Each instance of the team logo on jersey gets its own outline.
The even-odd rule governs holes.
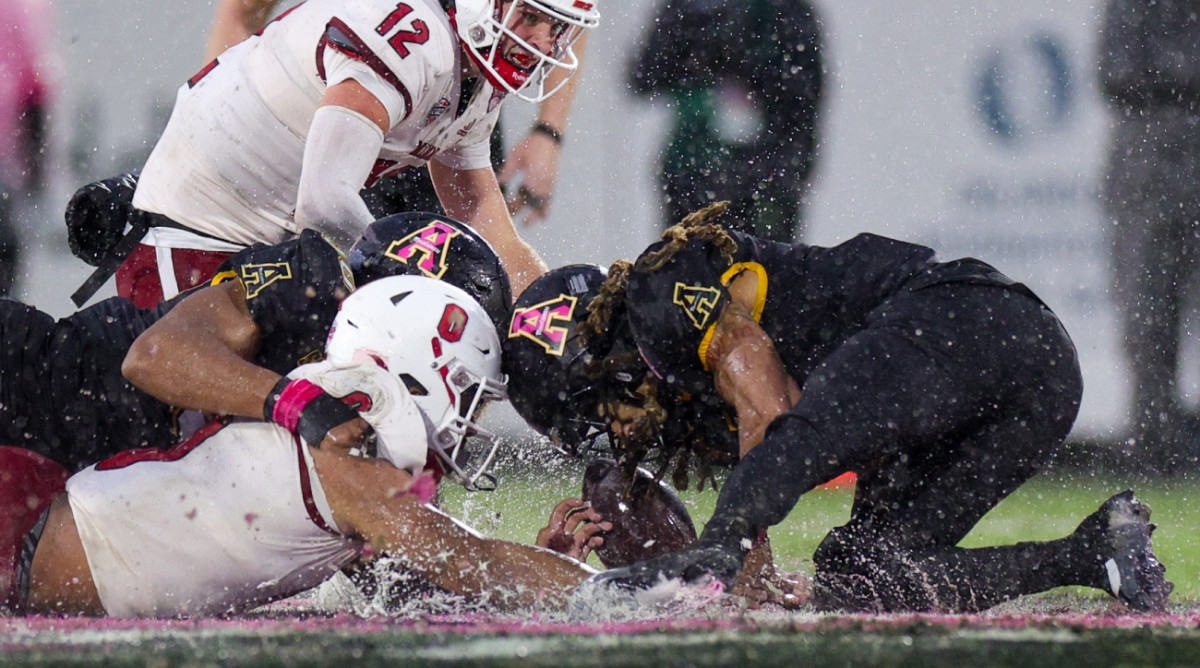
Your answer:
[[[450,103],[449,99],[443,97],[431,108],[426,118],[426,123],[431,123],[443,115],[450,107]]]
[[[689,318],[697,329],[702,329],[706,328],[718,302],[721,293],[718,288],[701,286],[689,286],[683,283],[676,283],[674,287],[673,303],[682,307]]]
[[[447,257],[451,240],[460,234],[460,231],[441,221],[434,221],[419,230],[401,239],[392,242],[383,255],[404,264],[414,264],[425,276],[440,279],[448,268]]]
[[[563,355],[568,334],[567,323],[570,323],[577,301],[576,297],[563,295],[530,307],[516,309],[513,315],[508,334],[508,338],[526,337],[544,348],[547,354],[558,356]]]
[[[256,264],[243,265],[240,269],[241,279],[246,289],[246,298],[251,299],[256,297],[266,288],[276,282],[293,279],[292,267],[286,262],[280,263]]]

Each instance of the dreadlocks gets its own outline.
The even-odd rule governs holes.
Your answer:
[[[624,313],[626,291],[628,282],[628,277],[633,265],[628,260],[617,260],[609,268],[606,279],[589,307],[587,319],[579,327],[579,335],[585,346],[610,336],[610,330],[615,319],[614,314]]]
[[[614,345],[623,322],[630,273],[658,270],[691,240],[705,240],[731,262],[737,250],[737,243],[716,220],[726,212],[729,202],[718,202],[689,215],[662,234],[663,247],[638,259],[636,264],[621,259],[610,266],[607,278],[590,306],[587,319],[578,327],[581,340],[588,346],[606,353],[595,357],[584,371],[607,389],[607,402],[635,405],[643,411],[628,434],[611,434],[613,450],[629,481],[634,480],[634,469],[649,458],[654,459],[655,479],[661,479],[671,469],[674,487],[686,490],[689,484],[689,470],[695,467],[701,490],[707,480],[715,488],[710,462],[724,463],[717,448],[710,447],[704,429],[700,427],[695,406],[662,385],[644,365],[635,346]],[[618,377],[620,384],[603,381]]]
[[[737,247],[737,243],[720,224],[713,222],[727,211],[729,201],[721,201],[688,215],[679,223],[667,229],[660,238],[667,244],[655,252],[646,254],[639,258],[633,269],[639,272],[651,272],[661,268],[680,250],[691,240],[703,240],[708,242],[731,262]]]

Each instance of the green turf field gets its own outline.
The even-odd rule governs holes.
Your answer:
[[[1167,577],[1176,584],[1173,598],[1183,601],[1200,601],[1200,481],[1130,482],[1086,476],[1056,477],[1044,476],[1032,480],[991,511],[962,544],[966,547],[1009,544],[1021,541],[1054,539],[1064,536],[1111,495],[1130,487],[1153,508],[1152,520],[1160,526],[1154,536],[1156,553],[1167,568]],[[468,494],[457,488],[448,489],[443,501],[444,508],[492,536],[528,542],[546,522],[551,507],[558,499],[580,495],[581,470],[571,463],[558,463],[541,479],[510,473],[502,475],[500,488],[496,492]],[[851,490],[816,490],[804,496],[786,521],[769,532],[778,563],[786,569],[811,573],[811,555],[825,532],[847,520],[852,496]],[[710,489],[702,493],[684,491],[681,495],[699,526],[711,514],[717,494]]]
[[[165,620],[96,620],[43,617],[0,618],[0,668],[34,666],[356,666],[446,665],[499,666],[656,666],[911,666],[922,668],[973,666],[1200,666],[1200,578],[1193,544],[1200,535],[1200,510],[1194,509],[1200,483],[1158,483],[1132,486],[1153,507],[1157,551],[1177,587],[1169,615],[1135,616],[1104,594],[1083,588],[1060,590],[1026,600],[1004,604],[982,615],[833,615],[808,611],[750,610],[728,603],[675,616],[621,621],[584,622],[539,614],[439,613],[364,618],[348,612],[293,601],[231,619]],[[1043,477],[1025,486],[984,519],[964,543],[965,547],[1054,538],[1067,534],[1106,498],[1128,486],[1108,479]],[[444,487],[443,507],[492,535],[526,542],[532,539],[556,500],[579,494],[579,466],[539,462],[539,478],[502,471],[501,486],[497,492],[468,494],[453,486]],[[787,521],[771,532],[778,562],[792,570],[812,572],[808,557],[826,531],[847,519],[851,497],[850,490],[819,490],[805,496]],[[698,522],[710,515],[716,494],[683,493]]]

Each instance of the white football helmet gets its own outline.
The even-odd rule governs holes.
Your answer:
[[[500,343],[493,324],[484,309],[463,290],[428,276],[390,276],[370,282],[352,293],[343,301],[326,344],[327,358],[336,365],[371,360],[396,376],[411,395],[424,419],[429,448],[435,452],[444,466],[457,475],[467,489],[494,489],[496,479],[488,472],[498,445],[497,437],[474,422],[478,410],[489,401],[506,399],[506,382],[500,370]],[[468,447],[468,439],[481,445]]]
[[[596,27],[600,17],[593,0],[456,0],[451,19],[468,55],[483,71],[492,85],[527,101],[538,102],[548,97],[561,88],[562,83],[547,92],[544,85],[546,74],[555,67],[570,71],[563,83],[577,70],[579,62],[571,47],[585,30]],[[515,26],[530,9],[558,25],[561,31],[555,35],[551,53],[546,54],[517,35]],[[511,62],[502,54],[513,43],[533,57],[534,63],[526,68]]]

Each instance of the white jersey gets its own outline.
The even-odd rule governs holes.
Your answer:
[[[169,450],[147,449],[129,451],[79,472],[68,480],[66,488],[70,505],[103,606],[111,616],[202,616],[242,611],[313,588],[360,555],[363,542],[339,534],[308,449],[283,428],[259,421],[237,421],[225,426],[215,423],[198,431],[191,439]]]
[[[143,169],[133,203],[139,209],[162,214],[191,229],[235,243],[277,243],[299,233],[294,218],[306,135],[325,88],[352,78],[379,99],[391,119],[372,179],[394,173],[405,167],[425,165],[432,158],[458,170],[490,167],[489,139],[503,98],[482,76],[466,108],[460,110],[462,50],[445,12],[435,0],[309,0],[267,25],[262,32],[229,49],[180,88],[169,123]]]

